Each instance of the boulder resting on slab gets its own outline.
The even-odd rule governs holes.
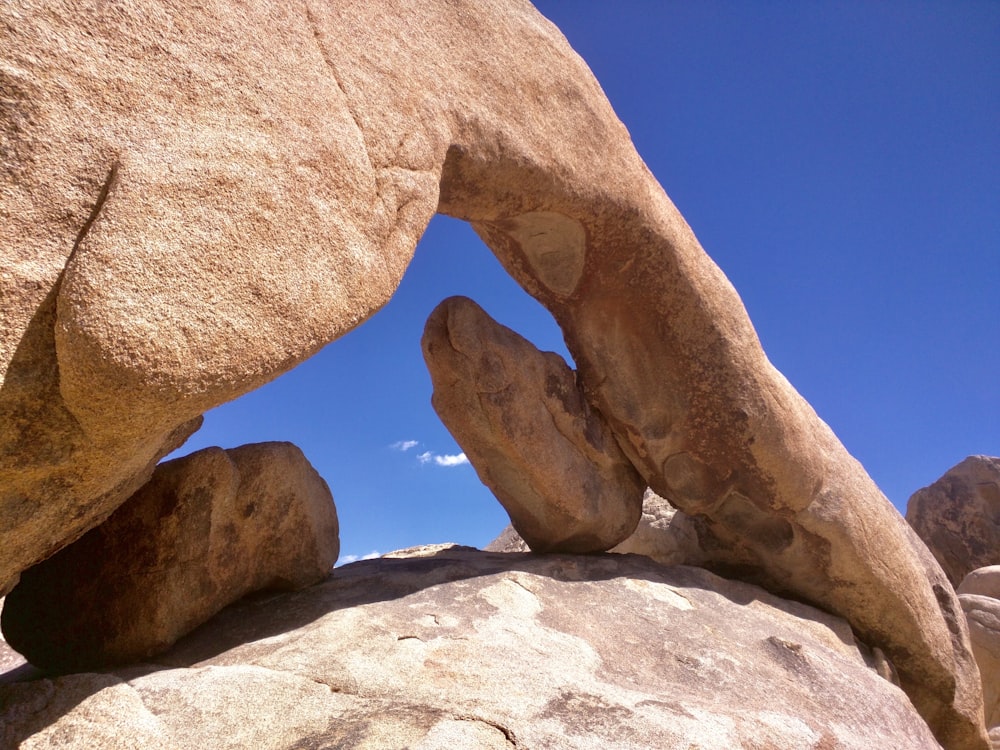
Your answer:
[[[466,297],[452,297],[439,304],[427,319],[422,339],[423,354],[434,386],[432,405],[479,475],[508,512],[513,526],[533,551],[603,552],[629,537],[640,520],[645,483],[622,452],[603,417],[589,405],[577,385],[575,374],[558,354],[542,352],[517,333],[493,320],[481,307]]]
[[[634,532],[608,552],[623,554],[637,554],[646,556],[663,565],[682,565],[701,566],[706,562],[699,544],[697,529],[690,518],[675,508],[666,500],[647,488],[643,497],[642,516]],[[512,526],[508,526],[483,549],[494,552],[525,552],[531,549]]]
[[[209,448],[158,466],[151,480],[104,523],[51,558],[23,573],[20,582],[6,598],[0,619],[6,641],[37,667],[63,672],[104,667],[147,658],[163,650],[229,604],[251,592],[271,588],[302,588],[328,577],[340,551],[337,516],[330,490],[296,446],[286,443],[260,443],[232,449]]]

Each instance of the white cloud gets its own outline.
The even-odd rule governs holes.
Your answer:
[[[415,456],[421,465],[432,463],[437,466],[444,467],[454,467],[469,464],[469,460],[464,452],[457,454],[445,454],[441,455],[437,454],[432,451],[426,451]]]
[[[413,440],[403,440],[392,444],[390,447],[396,450],[404,452],[409,450],[419,445],[419,441]]]
[[[383,554],[378,551],[374,550],[364,555],[358,555],[354,554],[341,556],[336,563],[336,567],[338,567],[362,560],[369,560],[379,558]]]
[[[470,463],[465,453],[463,452],[456,455],[444,455],[434,456],[434,461],[438,466],[447,467],[453,467]]]

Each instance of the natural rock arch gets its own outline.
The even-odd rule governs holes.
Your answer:
[[[89,9],[16,12],[0,28],[4,89],[2,198],[4,326],[0,332],[2,443],[0,515],[7,521],[0,558],[0,591],[21,571],[96,524],[148,477],[157,460],[192,431],[202,411],[265,383],[364,320],[391,296],[431,215],[437,211],[468,220],[523,287],[549,308],[564,331],[586,397],[607,419],[626,455],[654,490],[705,521],[726,547],[730,570],[837,612],[894,660],[910,698],[948,748],[984,747],[981,698],[961,611],[946,579],[860,466],[765,357],[739,298],[639,158],[593,77],[554,27],[525,2],[317,2],[233,8],[221,0],[189,7],[146,2],[125,12],[107,3]]]

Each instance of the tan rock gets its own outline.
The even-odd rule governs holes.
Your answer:
[[[977,569],[967,574],[956,590],[959,595],[967,594],[987,596],[1000,600],[1000,564]]]
[[[963,593],[959,598],[967,618],[973,651],[982,677],[986,726],[992,729],[1000,729],[1000,600],[989,596]]]
[[[470,221],[512,275],[553,313],[565,334],[586,399],[605,416],[626,454],[648,485],[689,515],[706,518],[730,569],[843,615],[867,642],[885,649],[912,700],[948,750],[986,748],[979,683],[959,603],[937,565],[825,424],[768,362],[736,293],[644,165],[593,77],[555,28],[521,0],[242,4],[236,13],[223,1],[170,4],[139,0],[124,14],[115,4],[74,5],[24,0],[0,8],[6,138],[0,170],[0,296],[5,301],[0,337],[0,518],[0,594],[21,571],[99,522],[145,478],[153,463],[206,409],[252,389],[293,366],[379,308],[393,292],[429,217],[435,210]]]
[[[427,320],[422,340],[423,353],[434,386],[432,405],[483,480],[508,512],[514,527],[532,550],[586,553],[608,550],[631,534],[640,520],[644,482],[622,452],[602,416],[590,407],[577,386],[575,375],[558,354],[540,351],[517,333],[497,323],[469,298],[453,297],[438,305]]]
[[[383,559],[347,565],[325,583],[296,593],[254,597],[229,608],[158,659],[155,670],[139,666],[102,675],[86,674],[0,687],[0,745],[30,750],[54,748],[71,736],[74,748],[126,747],[130,750],[188,748],[288,750],[306,747],[381,750],[388,748],[545,748],[549,750],[634,750],[638,748],[733,749],[937,750],[938,745],[901,690],[878,676],[844,620],[693,567],[665,568],[639,556],[498,555],[457,548],[409,559]]]
[[[699,566],[706,562],[699,544],[697,530],[691,519],[647,488],[643,497],[642,516],[634,532],[622,542],[609,551],[615,553],[644,555],[663,565],[690,565]],[[508,526],[483,550],[497,552],[525,552],[531,549],[512,526]]]
[[[210,448],[159,466],[150,482],[124,504],[106,522],[48,560],[25,572],[19,585],[6,597],[1,619],[5,638],[35,666],[62,671],[89,669],[146,658],[161,651],[232,602],[253,591],[272,588],[301,588],[328,577],[339,552],[337,516],[329,489],[298,449],[289,443],[261,443],[228,450]]]
[[[949,470],[937,481],[913,494],[909,500],[906,513],[906,519],[932,552],[954,586],[958,586],[969,573],[978,568],[1000,564],[1000,458],[985,456],[970,456]]]

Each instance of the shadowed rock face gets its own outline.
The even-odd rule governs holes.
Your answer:
[[[491,319],[475,302],[458,296],[442,302],[427,319],[421,346],[434,387],[432,404],[481,477],[507,511],[514,526],[533,551],[604,552],[630,535],[640,520],[645,483],[622,452],[603,418],[589,406],[576,384],[575,374],[557,354],[538,351],[529,341]]]
[[[906,519],[929,548],[954,586],[958,586],[969,573],[976,569],[1000,563],[1000,458],[985,456],[970,456],[949,470],[930,486],[920,489],[909,498]]]
[[[101,521],[148,476],[156,459],[189,433],[201,412],[267,382],[361,322],[390,298],[432,213],[438,211],[470,221],[512,275],[551,311],[565,333],[585,398],[603,414],[624,452],[648,485],[688,514],[706,518],[731,571],[838,612],[894,662],[905,690],[946,748],[985,748],[980,688],[959,603],[935,561],[825,424],[766,359],[737,295],[640,159],[593,77],[556,29],[522,0],[417,0],[246,4],[136,2],[127,13],[112,3],[53,7],[40,1],[4,5],[0,17],[3,148],[0,175],[3,324],[0,328],[0,593],[24,570]]]
[[[150,482],[111,515],[106,522],[54,556],[25,572],[18,586],[6,598],[2,612],[3,637],[35,666],[60,671],[101,668],[147,658],[161,651],[226,606],[249,593],[266,588],[300,588],[327,578],[339,554],[338,520],[329,488],[296,447],[287,443],[261,443],[228,450],[210,448],[158,466]]]

